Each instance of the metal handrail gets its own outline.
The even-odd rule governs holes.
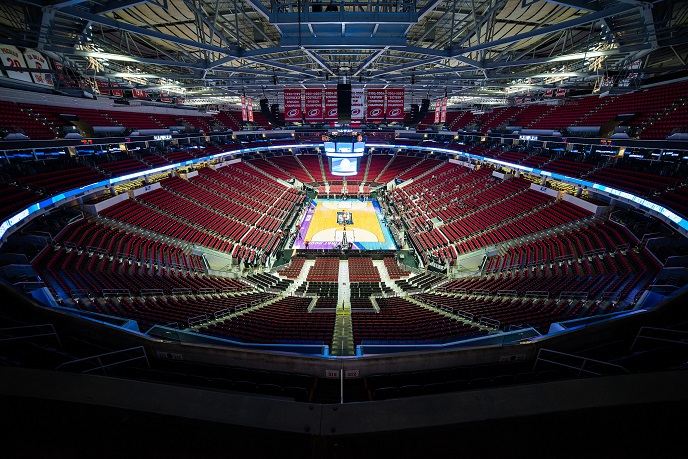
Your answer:
[[[584,368],[587,362],[591,362],[620,369],[627,373],[631,373],[625,367],[607,362],[602,361],[579,356],[572,354],[552,350],[544,348],[539,348],[533,369],[534,372],[539,361],[550,363],[574,370],[578,370],[578,377],[580,377],[583,372],[589,373],[597,376],[601,376],[601,374]],[[547,359],[541,357],[542,351],[582,360],[581,361],[581,366],[578,367]]]
[[[638,339],[644,339],[657,341],[668,342],[678,344],[688,344],[688,342],[686,341],[677,340],[665,338],[660,338],[642,335],[643,330],[653,330],[660,331],[666,333],[670,333],[682,335],[688,337],[688,331],[684,331],[668,329],[664,328],[650,327],[643,326],[639,330],[631,346],[630,350],[633,350]]]
[[[144,359],[149,369],[150,365],[144,346],[139,346],[137,347],[129,348],[110,352],[65,362],[56,367],[56,371],[62,369],[66,366],[72,365],[78,363],[90,361],[94,359],[98,362],[99,366],[82,371],[82,373],[88,373],[97,370],[102,370],[106,374],[106,368],[107,368],[130,362],[137,360]],[[141,349],[142,356],[130,358],[112,363],[105,364],[101,361],[103,357]]]
[[[13,327],[9,327],[0,329],[0,333],[13,330],[30,329],[44,327],[48,327],[53,331],[49,333],[45,333],[29,335],[20,336],[0,339],[0,342],[12,341],[37,337],[50,336],[54,336],[57,340],[60,347],[62,347],[61,341],[53,325],[51,324],[40,324],[38,325],[23,326]]]

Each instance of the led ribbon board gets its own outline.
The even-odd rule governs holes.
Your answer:
[[[177,168],[218,159],[231,155],[236,155],[267,150],[299,148],[303,146],[296,143],[292,145],[285,145],[249,148],[227,151],[204,157],[109,179],[64,192],[34,204],[17,213],[0,224],[0,239],[4,236],[9,229],[20,224],[33,214],[52,205],[86,192],[125,181],[139,178]],[[688,233],[688,221],[665,207],[630,193],[600,184],[560,174],[511,163],[456,150],[432,147],[412,146],[404,146],[405,149],[457,155],[480,161],[499,165],[533,174],[550,177],[557,180],[582,186],[601,191],[625,201],[634,203],[669,220]],[[351,146],[349,152],[338,151],[337,142],[326,142],[322,144],[309,144],[308,147],[324,147],[329,160],[336,158],[349,160],[348,166],[340,161],[338,167],[351,171],[355,160],[355,173],[348,172],[335,174],[330,164],[330,169],[333,174],[345,176],[355,175],[358,171],[358,164],[366,146],[376,148],[390,148],[389,144],[366,144],[362,142],[349,142],[344,143]]]

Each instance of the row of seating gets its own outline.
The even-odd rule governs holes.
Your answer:
[[[372,258],[368,257],[350,257],[348,261],[349,265],[349,280],[351,283],[356,282],[380,282],[380,274],[377,268],[372,264]]]

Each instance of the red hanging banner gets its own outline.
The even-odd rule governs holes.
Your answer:
[[[351,117],[352,121],[362,121],[365,113],[364,106],[365,108],[364,99],[364,89],[352,89],[351,96]]]
[[[441,101],[439,100],[437,100],[435,104],[435,112],[434,123],[437,124],[440,122],[440,117]]]
[[[247,106],[246,97],[242,95],[241,97],[241,101],[242,121],[244,121],[244,122],[248,120],[247,111]]]
[[[441,110],[440,123],[444,123],[446,122],[447,102],[447,98],[445,97],[446,98],[442,98],[442,105]]]
[[[248,120],[249,122],[253,122],[254,120],[253,112],[252,99],[248,98],[247,101],[247,114]]]
[[[385,100],[385,89],[368,89],[367,94],[366,121],[380,121],[384,120],[385,110],[384,104]]]
[[[132,94],[134,98],[146,98],[147,96],[146,91],[144,90],[136,89],[132,89]]]
[[[553,89],[549,89],[545,91],[544,96],[545,97],[549,97],[550,99],[553,95]]]
[[[404,88],[400,89],[387,89],[387,95],[386,118],[389,121],[402,121],[404,118]]]
[[[284,122],[302,122],[301,94],[301,89],[284,89]]]
[[[338,121],[338,95],[336,87],[329,87],[325,89],[324,104],[325,108],[324,115],[324,119],[327,121]]]
[[[323,95],[322,88],[318,88],[314,89],[305,89],[305,120],[308,122],[319,122],[323,121],[323,111],[322,107],[323,101]]]
[[[556,93],[556,97],[565,97],[566,95],[566,89],[557,89]]]

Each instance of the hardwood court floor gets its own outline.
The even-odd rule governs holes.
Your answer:
[[[337,224],[337,212],[346,211],[352,214],[353,225],[347,225],[347,231],[353,231],[357,240],[363,242],[365,237],[365,242],[373,242],[386,243],[385,238],[372,202],[363,202],[355,200],[347,201],[330,200],[318,202],[307,232],[305,240],[312,241],[329,241],[334,239],[336,231],[341,231],[343,227]],[[350,204],[351,207],[340,207],[340,203]]]

